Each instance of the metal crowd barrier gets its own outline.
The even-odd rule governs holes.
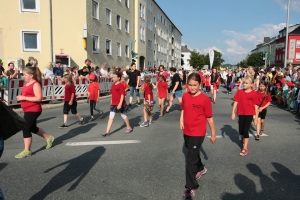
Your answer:
[[[64,94],[65,82],[58,79],[43,78],[42,83],[42,90],[43,94],[42,101],[60,100],[64,98]],[[4,99],[8,106],[18,105],[21,103],[17,101],[16,97],[21,94],[22,90],[25,80],[23,79],[7,79],[7,88],[4,92]],[[87,97],[87,90],[89,82],[86,78],[82,79],[78,78],[74,80],[76,93],[76,97],[83,98]],[[112,82],[112,78],[107,78],[101,77],[97,79],[100,87],[100,94],[106,93],[110,93]],[[155,83],[156,81],[156,76],[152,76],[152,82]]]

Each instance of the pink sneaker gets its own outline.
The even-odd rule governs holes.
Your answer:
[[[191,189],[186,189],[184,192],[183,196],[186,198],[191,198],[195,196],[195,191],[197,190]]]
[[[197,172],[196,177],[195,175],[196,180],[200,179],[201,176],[205,174],[206,174],[207,170],[205,167],[204,165],[204,167],[201,171]]]

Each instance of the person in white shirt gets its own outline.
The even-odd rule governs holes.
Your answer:
[[[227,76],[228,72],[227,71],[229,70],[224,70],[222,73],[221,77],[222,79],[222,84],[225,85],[227,84]]]
[[[53,78],[54,76],[53,70],[53,66],[52,62],[49,62],[46,66],[44,70],[44,74],[43,74],[45,78]]]
[[[108,75],[108,71],[106,69],[106,63],[104,62],[101,67],[101,68],[100,72],[103,77],[107,77]]]

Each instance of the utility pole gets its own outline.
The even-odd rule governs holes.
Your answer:
[[[285,52],[284,67],[288,66],[287,65],[287,57],[288,59],[287,55],[288,57],[287,51],[288,53],[288,45],[289,29],[289,20],[290,4],[290,0],[288,0],[287,12],[287,16],[286,29],[286,35],[285,48]]]

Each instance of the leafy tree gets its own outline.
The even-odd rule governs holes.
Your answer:
[[[262,58],[262,53],[260,52],[256,52],[258,53],[253,53],[249,55],[248,56],[247,61],[247,65],[255,67],[259,66],[263,66],[265,61]]]
[[[201,69],[205,64],[205,60],[203,55],[202,55],[198,52],[194,50],[194,51],[191,52],[189,61],[190,66],[193,66],[194,68]]]
[[[240,67],[244,68],[248,67],[247,60],[248,59],[246,59],[242,60],[240,63],[236,64]]]

